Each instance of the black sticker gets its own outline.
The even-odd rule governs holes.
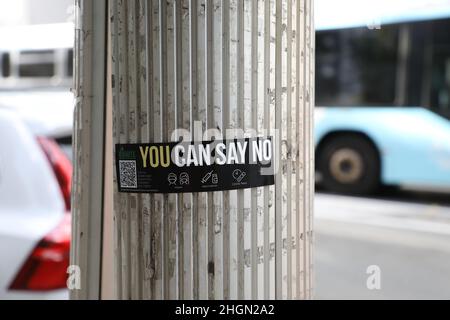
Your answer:
[[[272,165],[272,156],[273,152],[272,139],[268,138],[253,138],[196,142],[149,143],[141,144],[116,144],[116,169],[119,192],[140,193],[167,193],[206,192],[250,188],[274,184],[274,171]]]

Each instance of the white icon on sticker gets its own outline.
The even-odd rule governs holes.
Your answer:
[[[247,174],[239,169],[235,169],[232,174],[233,177],[237,182],[241,182],[244,178],[246,175]]]
[[[203,177],[201,181],[203,185],[204,184],[209,181],[209,180],[213,174],[214,170],[213,170],[209,172],[207,172]]]
[[[177,175],[174,173],[170,173],[168,176],[167,181],[168,179],[169,185],[175,185],[177,180]]]
[[[179,179],[180,185],[184,185],[182,184],[188,185],[189,183],[189,177],[188,173],[184,172],[180,174]]]

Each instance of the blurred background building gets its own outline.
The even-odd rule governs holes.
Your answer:
[[[40,0],[36,1],[30,0],[16,0],[14,1],[0,1],[0,26],[26,25],[31,24],[43,24],[71,22],[73,21],[73,0]]]

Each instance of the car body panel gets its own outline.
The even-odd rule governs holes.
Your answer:
[[[15,111],[27,125],[33,134],[56,138],[72,137],[74,102],[73,94],[68,90],[57,89],[51,90],[42,90],[14,91],[4,91],[0,92],[0,109],[9,109]]]
[[[316,109],[315,122],[315,140],[316,146],[327,134],[342,132],[355,132],[364,134],[377,146],[381,158],[381,182],[385,184],[421,186],[430,186],[440,188],[450,188],[450,121],[426,109],[418,107],[320,107]]]
[[[60,188],[51,166],[35,137],[17,114],[11,111],[0,109],[0,260],[0,299],[7,299],[16,294],[31,294],[36,297],[40,294],[29,292],[18,292],[14,293],[8,290],[9,286],[27,258],[39,241],[47,234],[55,228],[62,219],[65,211],[65,207]]]

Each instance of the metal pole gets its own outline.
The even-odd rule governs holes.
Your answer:
[[[114,170],[114,250],[117,297],[121,299],[308,299],[312,297],[312,206],[314,167],[314,153],[312,137],[314,96],[314,37],[312,0],[184,0],[180,1],[170,0],[110,0],[111,77],[113,132],[114,143],[170,142],[172,130],[183,128],[190,131],[192,139],[198,139],[196,130],[216,129],[224,136],[227,129],[243,128],[248,135],[253,130],[260,134],[274,132],[274,159],[279,168],[275,175],[275,184],[250,189],[174,194],[121,193],[118,189],[116,170]],[[74,252],[82,252],[80,239],[75,237]],[[78,176],[86,169],[80,166],[75,168]]]
[[[75,32],[75,46],[74,81],[73,88],[75,100],[73,143],[73,153],[74,173],[72,191],[72,232],[71,265],[79,267],[81,284],[81,288],[71,288],[70,295],[72,299],[100,299],[101,259],[102,251],[103,177],[104,161],[103,154],[104,138],[104,128],[106,68],[106,42],[107,36],[106,25],[106,2],[102,0],[97,1],[77,0],[75,4],[76,25]]]

